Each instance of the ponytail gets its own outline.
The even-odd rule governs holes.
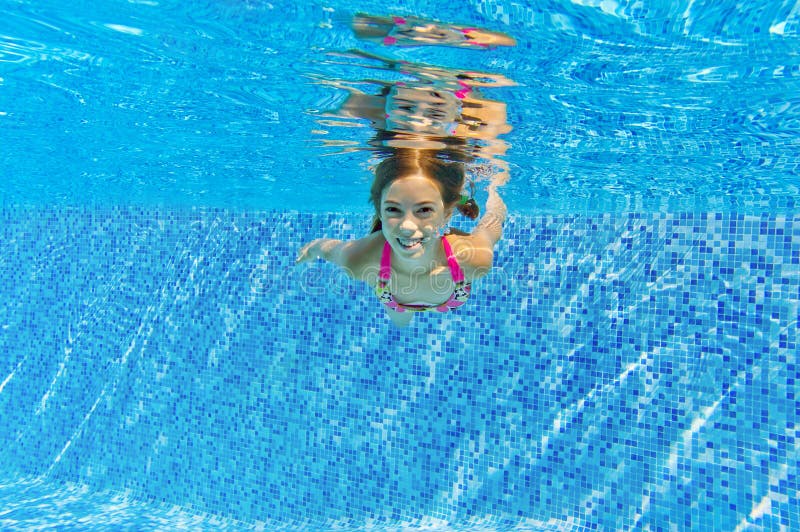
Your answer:
[[[461,214],[473,220],[479,217],[480,209],[474,197],[474,193],[475,189],[474,182],[470,179],[469,184],[470,193],[469,196],[462,194],[460,199],[456,206],[456,207]]]

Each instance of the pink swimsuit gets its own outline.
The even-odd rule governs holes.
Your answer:
[[[391,276],[391,245],[385,241],[381,259],[379,278],[379,282],[376,288],[376,293],[383,304],[397,312],[411,311],[415,312],[435,310],[439,312],[446,312],[454,309],[464,304],[470,295],[471,284],[465,282],[464,274],[455,257],[447,239],[443,237],[442,242],[453,281],[457,285],[447,301],[439,305],[408,305],[397,303],[388,288],[388,282]]]

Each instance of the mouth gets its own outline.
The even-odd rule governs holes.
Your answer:
[[[411,239],[401,238],[397,238],[397,241],[403,249],[411,251],[419,248],[430,239],[428,238],[419,238]]]

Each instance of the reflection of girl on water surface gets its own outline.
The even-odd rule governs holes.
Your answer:
[[[357,14],[354,19],[352,24],[355,34],[360,38],[366,40],[377,40],[388,46],[394,45],[401,46],[438,45],[465,47],[488,48],[499,46],[512,46],[516,43],[513,38],[503,33],[472,27],[444,23],[411,16],[402,16],[384,17],[361,14]]]
[[[476,218],[474,199],[461,194],[465,179],[462,164],[441,160],[431,150],[397,149],[394,155],[385,159],[377,166],[370,196],[376,214],[371,235],[357,240],[317,239],[304,246],[299,253],[297,263],[320,258],[338,265],[350,276],[376,287],[376,292],[393,323],[403,326],[410,322],[415,312],[431,310],[445,312],[461,306],[469,297],[472,282],[488,273],[492,265],[493,249],[501,235],[507,208],[495,189],[504,181],[504,173],[499,173],[488,187],[487,211],[470,235],[446,229],[455,209],[468,213],[471,208]]]
[[[333,116],[340,118],[356,117],[370,120],[374,128],[379,131],[412,132],[419,136],[434,137],[446,137],[492,141],[511,130],[507,122],[506,104],[500,101],[489,99],[482,94],[481,88],[497,88],[515,84],[503,76],[483,72],[455,70],[404,61],[399,61],[357,50],[336,55],[349,59],[364,59],[377,62],[377,66],[370,67],[404,75],[406,79],[390,82],[371,79],[359,84],[319,79],[319,83],[333,86],[347,91],[348,95]],[[374,94],[363,91],[357,85],[375,85],[378,91]]]

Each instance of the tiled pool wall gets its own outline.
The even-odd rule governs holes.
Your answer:
[[[455,313],[420,315],[407,330],[391,327],[368,287],[351,282],[327,264],[292,266],[299,243],[313,236],[358,237],[369,224],[365,215],[232,213],[221,210],[73,209],[0,210],[0,479],[42,475],[54,482],[69,481],[248,522],[309,520],[340,525],[476,521],[576,527],[726,530],[738,528],[798,529],[798,304],[800,300],[800,214],[621,214],[512,217],[497,251],[495,272],[475,285],[470,303]]]

